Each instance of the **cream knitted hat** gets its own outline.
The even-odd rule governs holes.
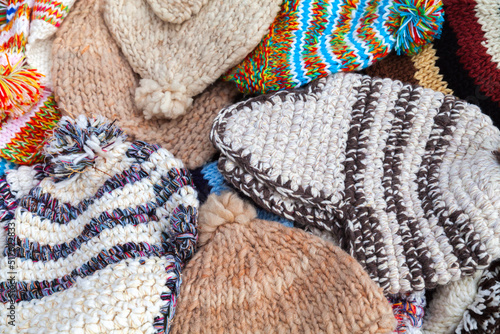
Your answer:
[[[200,209],[200,248],[184,270],[177,315],[172,326],[172,333],[346,333],[391,333],[396,323],[390,305],[379,288],[369,277],[355,260],[340,249],[318,238],[298,229],[285,227],[278,223],[256,219],[256,213],[253,207],[239,199],[234,193],[225,193],[220,196],[211,195]]]
[[[216,83],[194,98],[193,105],[188,108],[188,115],[179,117],[174,120],[160,119],[145,120],[142,112],[136,109],[133,96],[137,83],[131,68],[108,31],[102,15],[103,0],[86,0],[77,2],[57,33],[53,46],[53,68],[54,90],[58,104],[63,113],[74,115],[82,113],[88,116],[99,114],[111,119],[118,119],[123,130],[133,139],[157,143],[182,160],[189,169],[200,167],[214,155],[216,151],[209,139],[209,133],[214,119],[220,109],[237,101],[238,90],[233,84],[221,82]]]
[[[221,151],[219,169],[227,180],[260,205],[275,213],[304,225],[311,225],[328,230],[340,240],[340,245],[356,258],[387,293],[411,292],[446,284],[487,266],[491,260],[500,256],[500,154],[494,154],[500,149],[500,132],[478,108],[452,96],[388,79],[381,79],[350,73],[341,73],[314,82],[303,89],[260,96],[223,109],[215,120],[211,135],[212,141]]]
[[[91,332],[95,333],[124,332],[157,333],[167,332],[174,313],[183,264],[193,255],[197,239],[197,214],[198,200],[189,173],[178,159],[165,149],[143,142],[128,142],[119,128],[101,118],[89,119],[81,116],[76,120],[62,119],[45,149],[46,163],[9,172],[6,178],[0,180],[1,255],[0,263],[0,333]]]
[[[260,42],[279,10],[282,0],[197,0],[181,1],[159,0],[107,0],[105,8],[105,20],[112,34],[135,72],[141,76],[140,87],[136,90],[135,101],[148,119],[154,117],[175,118],[185,113],[192,102],[192,97],[200,93],[229,69],[237,64]]]

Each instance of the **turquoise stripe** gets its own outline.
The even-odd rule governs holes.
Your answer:
[[[387,19],[387,17],[390,12],[391,11],[387,10],[388,6],[392,3],[392,0],[382,0],[382,4],[379,5],[378,14],[378,18],[376,24],[376,30],[379,32],[383,39],[384,44],[388,45],[389,49],[393,49],[395,42],[395,40],[393,36],[388,31],[384,24]]]
[[[304,43],[304,34],[309,24],[310,15],[310,11],[311,5],[313,0],[302,0],[297,10],[297,14],[300,15],[300,19],[297,21],[301,24],[298,29],[295,33],[295,41],[292,56],[292,62],[295,68],[296,78],[298,84],[302,85],[306,84],[311,80],[305,74],[302,56],[303,47]]]
[[[365,68],[368,66],[369,62],[368,54],[366,53],[364,48],[361,43],[357,41],[354,34],[357,26],[362,17],[368,0],[361,0],[357,7],[355,16],[353,22],[352,20],[351,28],[348,35],[348,40],[350,40],[354,46],[358,56],[357,58],[362,61],[362,67]],[[363,58],[367,58],[364,61]]]
[[[336,73],[340,71],[340,67],[341,63],[333,53],[330,43],[331,38],[330,37],[332,34],[335,26],[337,26],[339,18],[339,14],[342,9],[342,2],[337,0],[337,10],[335,14],[333,12],[333,4],[328,7],[328,22],[324,32],[320,37],[320,42],[319,40],[320,48],[320,52],[323,56],[327,65],[325,70],[330,73]]]

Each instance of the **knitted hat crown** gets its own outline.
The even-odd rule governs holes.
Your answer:
[[[202,92],[205,88],[238,63],[257,46],[278,12],[282,0],[217,0],[213,1],[201,0],[178,1],[164,0],[107,0],[105,8],[105,19],[108,27],[134,71],[142,78],[136,91],[135,102],[139,109],[143,110],[146,118],[175,118],[183,114],[192,103],[192,97]]]
[[[250,333],[391,333],[395,326],[395,320],[391,308],[382,291],[368,276],[354,259],[338,248],[329,243],[298,229],[284,227],[280,224],[256,219],[255,209],[232,193],[225,193],[220,196],[211,195],[200,209],[200,236],[199,243],[201,247],[185,268],[176,318],[172,327],[172,333],[219,333],[223,332]]]
[[[14,332],[55,332],[76,331],[89,332],[134,331],[146,333],[167,333],[174,313],[183,264],[192,256],[197,240],[197,198],[189,173],[172,154],[156,145],[140,142],[128,142],[118,127],[102,118],[88,119],[82,116],[74,121],[63,117],[46,148],[47,163],[12,171],[0,181],[1,200],[1,238],[2,255],[0,259],[0,313],[7,315],[10,309],[15,308]],[[3,315],[0,319],[0,332],[12,330],[9,317]]]
[[[328,0],[324,1],[314,0],[285,0],[279,13],[268,33],[254,51],[241,63],[234,68],[225,76],[226,80],[235,81],[242,92],[263,93],[302,86],[317,78],[341,71],[353,71],[363,69],[388,55],[391,50],[396,49],[398,53],[404,52],[412,54],[416,53],[427,43],[439,35],[444,18],[441,0]]]
[[[221,151],[219,169],[226,179],[257,203],[275,213],[304,225],[311,225],[330,231],[355,258],[362,263],[373,278],[389,293],[409,292],[448,283],[487,265],[492,259],[500,256],[500,132],[478,108],[452,96],[388,79],[381,79],[350,73],[341,73],[315,81],[304,89],[260,96],[223,109],[215,120],[211,135],[212,141]]]

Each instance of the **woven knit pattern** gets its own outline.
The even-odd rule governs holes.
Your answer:
[[[201,248],[184,269],[177,315],[172,327],[172,333],[343,333],[347,334],[368,333],[390,333],[395,326],[395,320],[390,306],[379,287],[371,280],[358,263],[339,248],[297,229],[285,227],[277,223],[255,219],[255,212],[251,205],[244,203],[232,193],[226,193],[219,197],[212,195],[200,209],[200,242]]]
[[[330,231],[388,293],[409,292],[448,283],[487,265],[491,259],[500,256],[500,186],[500,165],[493,153],[500,147],[500,132],[478,108],[452,96],[397,81],[373,78],[356,74],[338,74],[314,82],[305,89],[260,96],[224,109],[215,120],[211,135],[212,141],[222,152],[218,167],[227,180],[258,204],[275,213],[304,225],[311,225]]]
[[[202,92],[223,74],[243,60],[258,44],[267,31],[280,8],[281,0],[226,0],[204,1],[204,5],[199,8],[200,1],[157,1],[131,0],[127,1],[115,0],[107,0],[105,7],[105,20],[108,27],[134,71],[141,77],[140,86],[136,89],[135,101],[139,109],[143,110],[146,118],[175,118],[185,113],[193,102],[192,98]],[[171,23],[165,16],[163,21],[151,8],[150,3],[156,3],[180,9],[184,6],[194,9],[191,13],[196,13],[181,23]]]
[[[181,268],[193,253],[197,237],[196,224],[198,203],[189,173],[178,159],[165,149],[142,142],[117,142],[107,145],[106,158],[98,157],[92,166],[61,182],[48,175],[54,175],[51,165],[37,165],[34,169],[39,184],[19,198],[22,178],[30,175],[22,168],[23,174],[10,173],[7,179],[0,180],[1,204],[0,216],[3,227],[13,230],[5,246],[6,235],[2,235],[2,245],[5,250],[0,260],[0,312],[6,315],[12,299],[15,303],[16,313],[15,329],[19,332],[56,332],[81,330],[86,332],[135,331],[143,333],[167,333],[175,310],[177,294],[179,290]],[[5,332],[10,328],[7,317],[0,317],[0,331]],[[12,269],[16,272],[14,281],[9,280]]]
[[[500,260],[497,260],[485,271],[478,284],[477,294],[473,302],[465,312],[463,318],[456,331],[457,334],[472,333],[476,334],[489,333],[496,333],[500,332]]]
[[[496,126],[500,126],[500,13],[497,0],[444,0],[446,17],[441,38],[435,42],[436,54],[438,58],[437,62],[440,72],[448,83],[454,94],[470,103],[478,105],[484,113],[488,114],[493,120]]]
[[[224,79],[234,81],[242,91],[263,93],[302,86],[317,78],[341,71],[353,71],[363,69],[386,56],[394,46],[393,28],[387,20],[393,5],[393,0],[352,1],[334,0],[319,1],[309,0],[284,0],[281,11],[267,34],[256,49],[241,63],[230,71]]]

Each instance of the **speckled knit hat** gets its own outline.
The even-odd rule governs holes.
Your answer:
[[[444,16],[441,0],[376,0],[368,1],[334,0],[319,1],[309,0],[284,0],[281,10],[267,34],[253,52],[241,63],[227,73],[225,79],[235,81],[242,92],[263,93],[302,86],[318,78],[342,71],[352,71],[364,69],[388,55],[391,50],[396,49],[398,53],[404,52],[415,54],[427,43],[439,36]]]
[[[45,149],[47,163],[31,167],[23,166],[0,180],[1,206],[0,214],[1,224],[0,290],[0,332],[34,332],[38,333],[75,331],[103,333],[115,331],[150,333],[164,333],[168,331],[175,310],[182,266],[193,254],[197,239],[197,213],[198,201],[189,173],[171,153],[159,146],[139,141],[129,143],[118,127],[102,118],[90,119],[81,116],[76,120],[62,119]],[[14,307],[13,319],[7,316]],[[14,319],[15,327],[8,324]]]
[[[141,77],[140,86],[136,89],[135,101],[139,109],[143,110],[146,118],[175,118],[185,113],[192,104],[192,98],[200,93],[223,74],[244,59],[258,44],[267,31],[279,10],[283,0],[197,0],[181,1],[159,0],[107,0],[105,8],[105,19],[108,27],[134,71]]]
[[[368,333],[391,333],[396,323],[390,306],[383,293],[354,259],[340,249],[318,238],[298,229],[285,227],[277,223],[256,219],[256,213],[252,206],[244,202],[233,193],[225,193],[220,196],[211,195],[207,201],[200,209],[200,248],[184,270],[177,315],[172,326],[172,333],[343,333],[347,334]]]
[[[188,114],[174,120],[158,119],[145,120],[142,112],[135,108],[133,97],[137,82],[132,70],[108,31],[102,16],[103,0],[88,0],[77,2],[57,32],[52,51],[53,61],[54,92],[61,111],[71,115],[82,113],[88,116],[99,114],[111,119],[119,119],[121,127],[129,136],[137,140],[158,143],[184,162],[187,168],[192,169],[202,166],[217,152],[209,139],[209,133],[214,119],[221,108],[237,102],[238,90],[232,83],[216,82],[195,98],[192,106],[188,108]]]
[[[478,108],[452,96],[388,79],[381,79],[350,73],[340,73],[316,81],[302,89],[259,96],[223,109],[215,120],[211,134],[212,142],[222,151],[218,167],[227,180],[260,205],[275,213],[304,225],[311,225],[330,231],[388,293],[411,292],[446,284],[487,265],[500,254],[500,132]]]

